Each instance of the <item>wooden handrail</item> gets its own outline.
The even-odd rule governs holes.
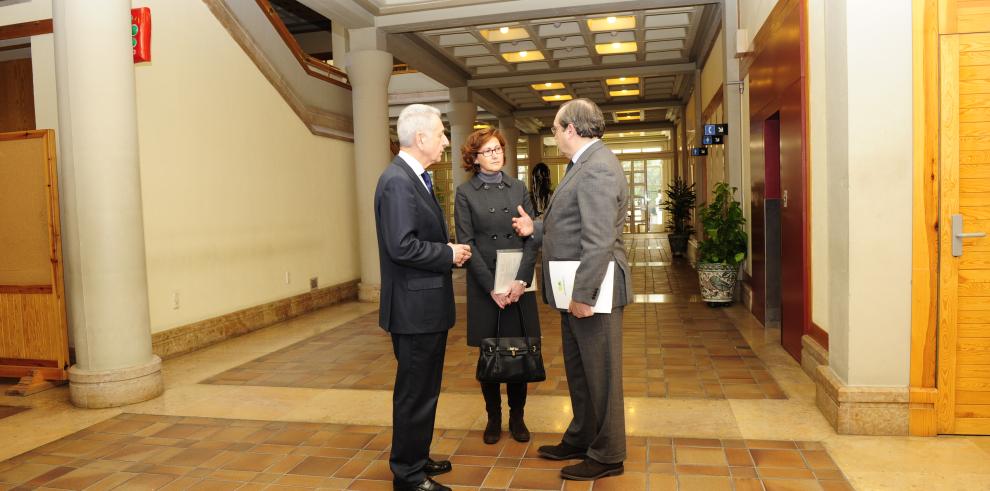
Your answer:
[[[304,52],[294,37],[289,31],[268,0],[255,0],[261,9],[302,67],[309,75],[349,90],[352,89],[346,73],[336,67],[309,55]]]

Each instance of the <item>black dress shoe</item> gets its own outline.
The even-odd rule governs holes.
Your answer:
[[[622,462],[611,464],[607,464],[599,462],[589,457],[577,464],[566,466],[561,469],[561,477],[565,479],[585,481],[595,480],[609,476],[621,475],[624,471],[624,466]]]
[[[586,449],[575,447],[563,442],[557,445],[546,445],[538,448],[538,456],[551,460],[565,460],[586,457]]]
[[[450,461],[446,460],[438,461],[428,458],[426,463],[422,469],[428,476],[434,476],[446,473],[452,471],[452,465]]]
[[[435,481],[428,477],[428,478],[416,485],[402,484],[393,483],[393,487],[394,491],[453,491],[448,487],[443,485]]]

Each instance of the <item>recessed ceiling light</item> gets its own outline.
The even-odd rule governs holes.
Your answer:
[[[482,29],[478,31],[487,41],[494,42],[508,42],[523,39],[529,37],[528,32],[524,28],[503,26],[497,29]]]
[[[614,43],[596,44],[595,48],[598,54],[616,54],[633,52],[637,51],[637,42],[612,42]]]
[[[636,21],[634,16],[607,16],[607,17],[588,19],[587,23],[590,31],[611,31],[635,29],[636,25]]]
[[[541,91],[544,90],[555,90],[564,88],[564,84],[557,82],[548,82],[540,84],[531,84],[531,87],[535,90]]]
[[[502,53],[502,56],[506,61],[514,63],[534,61],[545,60],[544,55],[539,51],[521,51],[517,52],[512,52]]]
[[[509,28],[504,26],[500,28],[499,31],[502,34],[506,34],[509,32]]]
[[[610,86],[615,85],[625,85],[638,84],[640,80],[639,77],[620,77],[614,78],[606,79],[606,84]]]
[[[568,94],[558,94],[552,95],[542,96],[542,99],[547,102],[560,102],[570,100],[572,99],[572,96]]]
[[[621,90],[613,90],[609,92],[609,95],[613,97],[630,96],[635,96],[640,94],[640,89],[623,89]]]

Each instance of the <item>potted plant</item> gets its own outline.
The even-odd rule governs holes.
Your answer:
[[[748,240],[744,227],[745,221],[741,204],[733,198],[737,188],[730,188],[727,183],[722,182],[715,185],[712,202],[700,209],[700,217],[705,236],[698,246],[699,259],[697,267],[702,296],[710,306],[729,305],[733,302],[736,283],[738,278],[739,265],[746,259]]]
[[[691,215],[696,202],[696,194],[694,190],[694,184],[689,185],[682,179],[678,177],[665,190],[666,197],[661,204],[662,208],[667,214],[667,221],[668,239],[673,256],[682,256],[686,254],[689,238],[694,231],[691,222]]]

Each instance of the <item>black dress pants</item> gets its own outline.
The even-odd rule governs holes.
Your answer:
[[[396,484],[418,484],[427,478],[422,469],[428,458],[434,428],[436,411],[441,385],[447,331],[424,334],[392,334],[393,351],[398,364],[393,395],[393,431],[390,461],[390,467]]]

